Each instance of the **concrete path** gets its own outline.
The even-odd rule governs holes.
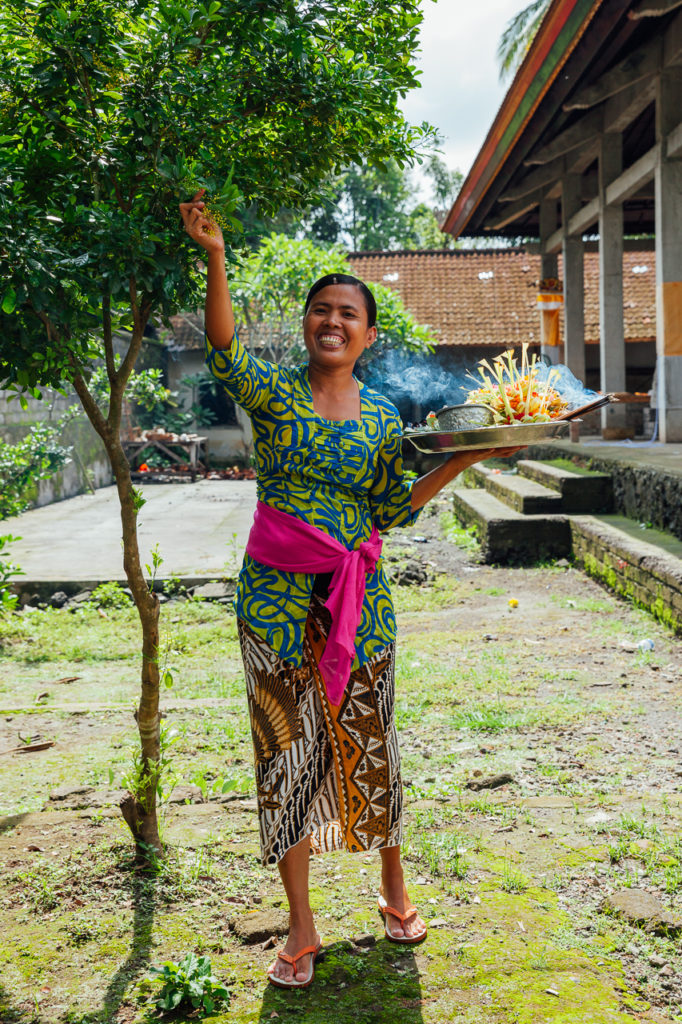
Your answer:
[[[240,563],[256,504],[256,481],[199,480],[195,483],[141,485],[146,502],[138,517],[140,546],[143,563],[151,561],[150,551],[157,542],[164,562],[158,574],[161,579],[173,574],[183,577],[203,576],[210,577],[234,569]],[[26,574],[25,581],[84,582],[123,579],[120,515],[116,487],[97,489],[95,495],[81,495],[28,512],[3,524],[4,531],[22,538],[11,546],[10,560],[20,565]]]
[[[552,448],[556,450],[556,457],[562,456],[605,459],[628,465],[640,465],[646,468],[655,468],[674,475],[682,475],[682,444],[664,444],[657,442],[602,441],[599,437],[588,436],[573,444],[568,441],[552,442]]]

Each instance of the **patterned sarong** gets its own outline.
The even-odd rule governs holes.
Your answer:
[[[320,596],[313,594],[307,618],[303,663],[299,668],[283,662],[262,638],[258,637],[242,619],[238,621],[254,747],[262,862],[275,865],[289,849],[308,836],[313,854],[346,847],[349,851],[370,851],[402,843],[402,791],[400,761],[394,718],[394,644],[389,645],[369,662],[352,672],[340,706],[330,705],[318,666],[330,625],[330,617]]]

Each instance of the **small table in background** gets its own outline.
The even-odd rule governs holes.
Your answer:
[[[167,438],[155,438],[126,440],[122,440],[122,446],[132,472],[136,478],[143,478],[153,474],[164,473],[166,466],[139,472],[139,457],[144,450],[151,449],[159,451],[176,464],[182,465],[186,464],[188,468],[178,472],[185,472],[189,474],[193,483],[200,470],[206,470],[206,437],[198,436],[192,436],[186,441]],[[186,456],[181,456],[176,449],[182,449]]]

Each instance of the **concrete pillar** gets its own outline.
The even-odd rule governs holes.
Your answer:
[[[601,390],[608,392],[623,392],[626,388],[623,292],[623,204],[606,205],[605,196],[606,187],[622,172],[622,133],[606,133],[601,136],[599,159],[599,187],[600,203],[599,226],[599,289]],[[629,436],[625,421],[625,406],[612,404],[602,409],[602,434],[604,438],[616,439]]]
[[[661,442],[682,443],[682,161],[668,159],[663,144],[655,176],[656,293],[657,297],[657,365],[659,435]],[[663,142],[670,131],[679,123],[682,110],[682,69],[676,68],[662,72],[657,83],[656,106],[656,140]]]
[[[564,232],[562,252],[563,262],[564,306],[564,361],[573,374],[584,383],[585,379],[584,301],[584,244],[581,235],[569,236]],[[579,174],[569,174],[562,180],[562,224],[567,225],[570,219],[582,206],[581,179]]]
[[[549,253],[544,250],[547,240],[556,230],[558,226],[558,208],[556,200],[550,199],[545,199],[540,203],[539,212],[540,244],[541,258],[541,279],[558,278],[558,257],[556,253]],[[563,360],[562,346],[547,344],[551,334],[550,327],[552,315],[541,311],[541,354],[549,359],[551,363],[555,364]]]

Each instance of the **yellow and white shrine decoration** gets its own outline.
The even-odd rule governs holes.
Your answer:
[[[543,322],[542,336],[544,345],[551,346],[560,346],[560,312],[563,308],[564,301],[562,281],[555,278],[545,278],[538,282],[537,308],[541,310]]]

